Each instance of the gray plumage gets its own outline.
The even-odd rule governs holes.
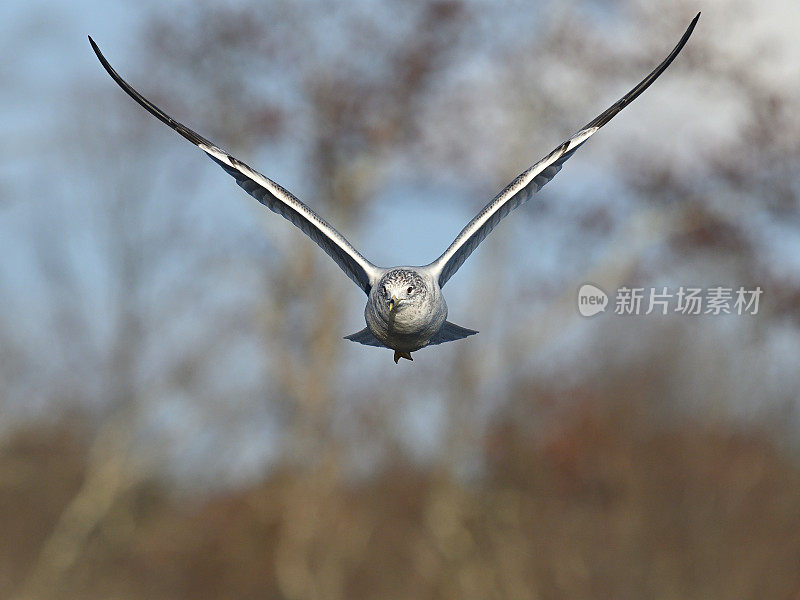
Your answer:
[[[412,360],[411,353],[424,347],[460,339],[478,332],[447,322],[447,307],[441,289],[480,243],[502,219],[550,181],[577,149],[658,78],[683,48],[699,19],[699,12],[670,54],[632,90],[545,157],[517,177],[490,202],[459,234],[441,256],[428,265],[382,268],[369,262],[335,229],[306,205],[278,184],[254,170],[197,133],[173,119],[137,92],[111,67],[90,36],[89,41],[102,65],[119,86],[146,110],[197,146],[234,178],[241,187],[261,203],[299,228],[329,255],[339,266],[368,296],[365,312],[366,328],[345,338],[365,345],[384,346],[393,349],[395,363],[402,357]]]

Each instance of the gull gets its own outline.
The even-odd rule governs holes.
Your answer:
[[[423,348],[468,337],[478,332],[447,321],[448,311],[442,288],[499,222],[513,210],[526,202],[558,173],[567,159],[593,135],[654,82],[672,62],[685,45],[700,16],[698,12],[677,44],[663,61],[628,93],[535,164],[518,176],[485,206],[463,229],[441,256],[426,266],[379,267],[367,260],[333,227],[309,207],[281,186],[253,169],[213,143],[171,117],[140,94],[113,69],[90,36],[89,41],[101,64],[118,85],[143,108],[198,147],[229,174],[248,193],[272,211],[282,216],[300,229],[334,260],[344,272],[368,297],[365,312],[366,328],[344,338],[368,346],[387,347],[393,350],[395,364],[402,358],[413,360],[411,353]]]

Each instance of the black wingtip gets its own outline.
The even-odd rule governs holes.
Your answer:
[[[113,68],[104,56],[97,45],[92,38],[88,36],[89,41],[98,59],[103,67],[110,76],[120,87],[125,92],[139,104],[154,116],[173,129],[185,138],[196,145],[201,145],[214,146],[211,142],[184,125],[172,118],[144,97],[122,78]]]
[[[688,28],[687,29],[688,34],[691,34],[701,15],[701,12],[699,11],[692,20]]]
[[[624,108],[634,100],[643,92],[666,70],[681,51],[687,42],[693,31],[699,19],[701,13],[699,11],[689,25],[679,41],[664,60],[634,88],[614,104],[588,124],[582,129],[587,129],[593,127],[601,127],[607,123]]]

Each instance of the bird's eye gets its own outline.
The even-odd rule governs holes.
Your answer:
[[[414,288],[411,286],[410,285],[407,289],[407,293],[410,294],[414,291]]]

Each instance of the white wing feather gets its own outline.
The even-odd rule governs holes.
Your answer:
[[[666,58],[646,77],[634,88],[609,108],[546,156],[516,178],[505,188],[462,230],[454,241],[441,256],[427,267],[438,280],[440,286],[443,286],[498,223],[514,209],[526,202],[558,173],[564,162],[570,158],[579,147],[655,81],[674,59],[684,46],[699,19],[700,12],[692,21],[678,43]]]
[[[150,113],[196,145],[231,175],[241,187],[266,207],[285,218],[299,228],[332,258],[348,276],[367,294],[379,278],[383,271],[364,258],[340,233],[310,208],[282,187],[221,149],[211,142],[172,118],[141,95],[111,67],[93,40],[89,37],[90,43],[102,65],[119,86]]]

